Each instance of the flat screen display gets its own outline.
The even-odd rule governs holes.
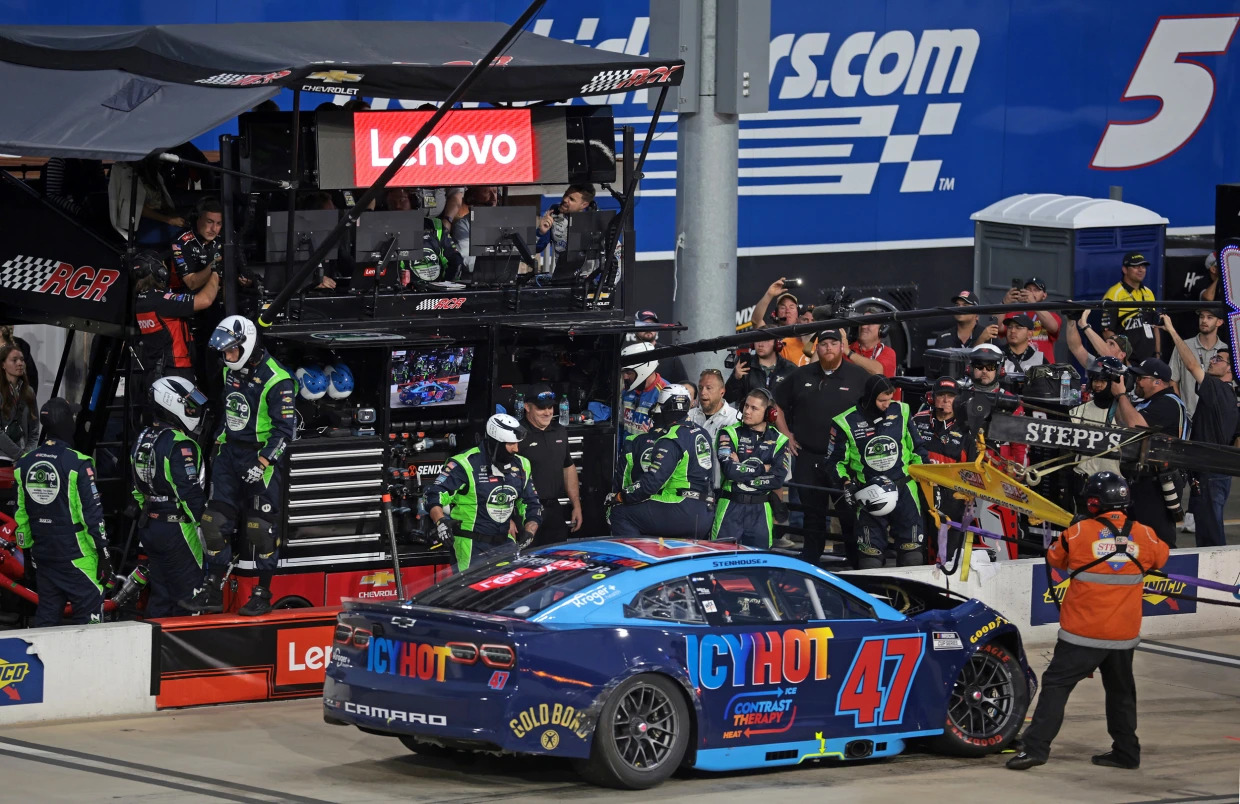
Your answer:
[[[416,408],[462,405],[467,401],[475,347],[424,347],[392,351],[392,373],[390,387],[390,408],[394,412]]]

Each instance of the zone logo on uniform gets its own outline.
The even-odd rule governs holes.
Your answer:
[[[0,263],[0,287],[26,292],[52,294],[85,301],[106,302],[108,290],[120,276],[120,272],[116,270],[86,266],[76,267],[69,263],[54,259],[22,255],[16,255]]]

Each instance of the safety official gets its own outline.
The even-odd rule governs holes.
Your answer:
[[[912,421],[925,445],[927,462],[933,464],[955,463],[960,461],[965,451],[965,430],[956,422],[954,402],[960,391],[959,383],[951,377],[945,376],[936,380],[932,388],[932,407],[914,414]],[[933,485],[934,507],[949,519],[960,523],[965,507],[964,501],[956,498],[952,492],[937,485]],[[932,521],[927,518],[927,533],[931,537],[932,547],[944,549],[948,555],[938,557],[943,561],[956,552],[962,539],[962,534],[954,529],[949,532],[947,544],[940,546],[933,543]]]
[[[143,250],[135,256],[131,264],[131,276],[135,281],[134,313],[140,333],[138,352],[143,372],[143,385],[137,398],[149,398],[149,386],[159,377],[176,376],[186,379],[192,384],[196,382],[194,338],[192,320],[194,314],[209,309],[216,299],[220,284],[220,275],[209,271],[207,281],[195,293],[169,291],[169,268],[156,252]]]
[[[846,500],[857,506],[857,569],[871,569],[883,567],[889,540],[894,543],[898,566],[924,565],[926,558],[924,528],[913,481],[908,473],[908,466],[926,463],[925,447],[906,403],[893,401],[894,387],[884,375],[871,375],[867,380],[857,406],[834,417],[831,454],[837,474],[844,484]],[[884,498],[881,505],[874,505],[867,495],[867,488]]]
[[[532,467],[533,485],[538,492],[542,509],[542,520],[534,543],[540,545],[568,540],[570,530],[575,533],[581,529],[583,520],[580,498],[580,485],[576,466],[570,455],[567,429],[556,422],[557,396],[549,385],[542,384],[532,387],[524,403],[524,424],[528,435],[519,448]],[[568,497],[570,508],[567,521],[561,500]]]
[[[203,577],[203,547],[198,526],[206,504],[204,468],[197,439],[205,411],[206,397],[191,382],[178,377],[165,377],[155,381],[151,388],[150,406],[156,422],[141,431],[131,451],[132,494],[138,508],[137,522],[141,543],[149,559],[149,596],[145,613],[151,618],[175,616],[184,613],[176,603],[191,596]]]
[[[232,559],[232,538],[240,523],[254,556],[259,581],[246,604],[237,612],[244,616],[262,615],[271,611],[271,581],[278,563],[279,527],[283,517],[281,491],[287,463],[286,450],[295,437],[294,403],[297,384],[288,370],[267,352],[252,321],[234,314],[223,319],[210,338],[209,347],[221,353],[226,367],[223,378],[222,423],[212,464],[210,496],[201,519],[207,571],[203,584],[182,607],[199,612],[222,612],[222,585]]]
[[[818,361],[798,368],[774,389],[780,413],[776,421],[778,429],[790,438],[789,450],[793,457],[792,479],[794,483],[820,487],[834,486],[836,475],[826,456],[831,447],[832,418],[854,406],[870,374],[860,367],[844,360],[844,332],[828,328],[818,334],[815,351]],[[804,526],[806,530],[801,558],[816,565],[825,549],[829,498],[827,492],[797,489],[804,512]],[[851,506],[837,503],[836,510],[845,542],[853,535],[855,519]]]
[[[741,421],[721,427],[717,435],[716,452],[722,478],[719,500],[717,504],[711,538],[735,541],[743,545],[766,549],[771,548],[773,532],[772,493],[782,487],[788,472],[787,437],[769,424],[774,405],[773,395],[765,388],[759,387],[749,393],[742,402]]]
[[[1069,571],[1069,583],[1061,605],[1060,628],[1053,658],[1042,676],[1040,694],[1033,717],[1022,738],[1022,750],[1006,763],[1009,769],[1022,770],[1047,763],[1051,744],[1062,726],[1066,703],[1076,684],[1100,668],[1105,693],[1107,729],[1113,741],[1111,751],[1091,757],[1094,765],[1134,770],[1140,765],[1140,747],[1137,735],[1136,687],[1132,667],[1142,621],[1143,575],[1165,565],[1170,548],[1148,527],[1128,516],[1131,499],[1129,487],[1120,475],[1103,471],[1088,478],[1084,494],[1087,517],[1068,528],[1052,543],[1045,560],[1050,566]]]
[[[453,546],[458,572],[467,569],[475,557],[509,543],[524,545],[534,540],[543,518],[543,512],[533,480],[533,471],[529,460],[517,453],[528,432],[515,418],[506,414],[495,414],[488,419],[482,445],[453,456],[443,466],[439,474],[424,493],[424,502],[435,528],[435,537],[439,543]],[[520,543],[516,538],[518,518],[521,522]]]
[[[687,389],[674,385],[660,391],[658,404],[652,411],[654,440],[652,453],[645,471],[631,484],[608,496],[606,503],[610,510],[612,533],[617,536],[636,536],[641,535],[705,539],[710,534],[712,522],[709,502],[714,461],[712,448],[707,431],[687,420],[691,405]]]
[[[1127,427],[1148,427],[1177,438],[1186,439],[1189,434],[1189,418],[1185,404],[1171,389],[1171,368],[1159,358],[1147,358],[1138,365],[1132,366],[1129,370],[1136,378],[1135,388],[1139,400],[1135,405],[1123,392],[1121,384],[1113,383],[1112,389],[1118,403],[1117,418],[1120,424]],[[1180,493],[1185,483],[1179,471],[1173,470],[1161,473],[1144,466],[1128,467],[1124,474],[1133,478],[1131,516],[1139,522],[1150,527],[1171,548],[1176,547],[1176,521],[1184,516]]]
[[[73,449],[75,426],[73,410],[63,398],[53,398],[42,406],[39,417],[46,437],[16,462],[15,476],[18,492],[16,519],[18,543],[37,568],[39,601],[30,627],[49,627],[64,624],[102,623],[105,585],[112,571],[100,497],[96,485],[93,459]],[[63,617],[66,600],[72,605],[71,615]]]

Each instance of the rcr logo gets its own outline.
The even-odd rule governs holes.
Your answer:
[[[974,29],[924,30],[918,39],[910,30],[889,31],[881,36],[872,31],[856,32],[844,38],[835,54],[828,78],[820,80],[815,58],[825,55],[831,33],[779,34],[770,43],[769,79],[773,80],[780,62],[787,57],[795,74],[783,79],[778,94],[779,99],[823,98],[829,89],[837,97],[856,98],[859,88],[865,96],[881,97],[893,94],[902,87],[906,95],[935,94],[964,92],[980,43],[980,34]]]
[[[1100,140],[1090,164],[1092,168],[1107,170],[1125,170],[1154,164],[1174,154],[1193,137],[1210,112],[1215,92],[1214,75],[1207,67],[1186,57],[1190,55],[1222,55],[1227,51],[1240,20],[1240,15],[1216,16],[1168,17],[1159,18],[1120,100],[1157,100],[1160,106],[1152,116],[1138,121],[1109,122]]]

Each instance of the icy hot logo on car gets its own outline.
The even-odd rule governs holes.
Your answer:
[[[728,684],[734,687],[797,684],[810,680],[819,681],[827,678],[829,640],[834,636],[830,627],[800,629],[716,635],[686,635],[687,669],[693,686],[708,689],[718,689]]]

